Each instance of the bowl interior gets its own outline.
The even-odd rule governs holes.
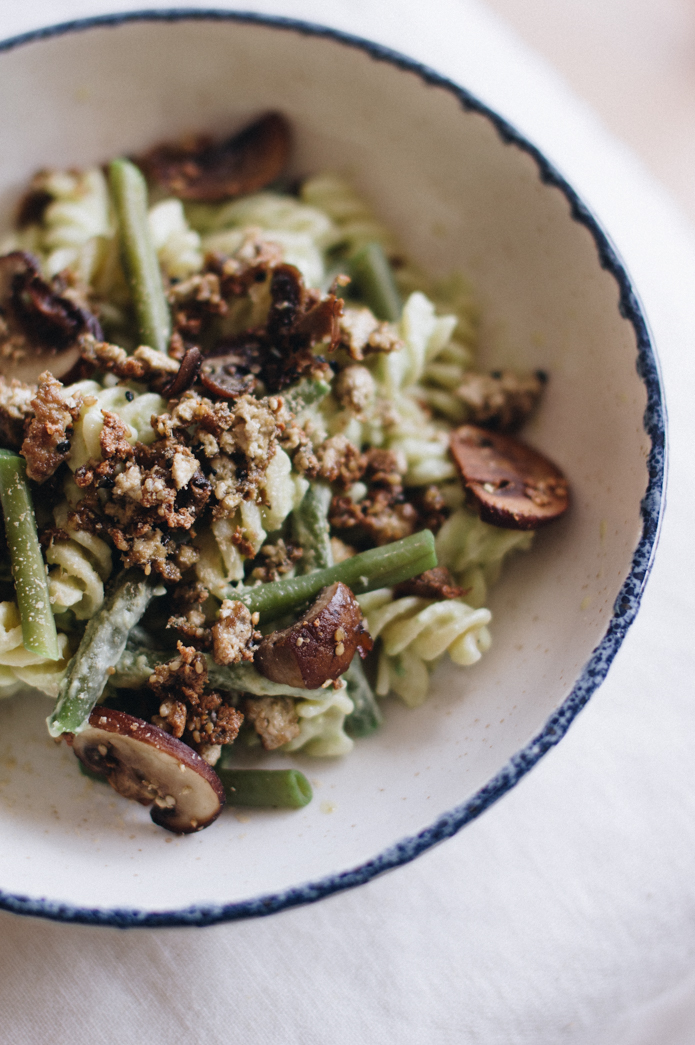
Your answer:
[[[2,166],[0,173],[0,223],[6,224],[27,177],[42,166],[82,166],[192,131],[228,132],[266,109],[281,109],[291,120],[296,134],[295,173],[334,170],[348,174],[425,268],[441,273],[462,270],[475,285],[482,312],[482,365],[546,369],[551,377],[542,408],[525,436],[554,459],[572,480],[572,510],[566,519],[538,536],[534,551],[513,561],[492,596],[494,649],[473,669],[439,668],[430,702],[415,711],[389,700],[384,728],[341,761],[293,759],[315,783],[315,802],[296,813],[226,811],[212,829],[188,838],[173,838],[152,825],[147,812],[76,774],[71,752],[50,742],[42,725],[50,705],[42,696],[18,697],[1,703],[0,890],[85,908],[171,910],[195,904],[224,905],[284,890],[358,866],[476,794],[540,729],[568,694],[607,627],[641,533],[640,503],[647,487],[650,442],[643,426],[646,390],[636,371],[636,329],[620,315],[617,278],[601,266],[594,236],[572,217],[566,194],[541,180],[534,157],[503,139],[486,115],[466,110],[452,91],[340,41],[266,25],[204,20],[160,21],[126,21],[27,43],[0,55]]]

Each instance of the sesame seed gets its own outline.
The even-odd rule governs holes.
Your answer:
[[[334,634],[334,639],[338,642],[343,642],[346,636],[343,627],[338,627]]]
[[[299,647],[304,644],[303,643],[304,641],[303,637],[299,636],[298,636],[296,640],[296,646]]]
[[[345,653],[345,647],[343,643],[339,642],[335,648],[335,654],[340,657]]]
[[[105,757],[108,753],[108,748],[107,746],[103,744],[99,744],[97,749],[102,756]]]

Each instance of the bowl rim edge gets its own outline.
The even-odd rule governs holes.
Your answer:
[[[0,55],[25,45],[96,28],[114,28],[133,22],[225,21],[262,26],[330,40],[418,76],[424,83],[446,90],[458,100],[464,110],[482,115],[493,125],[502,141],[523,151],[535,161],[541,182],[562,192],[570,206],[570,217],[589,231],[596,245],[600,266],[610,273],[618,283],[620,316],[632,325],[636,339],[636,368],[648,395],[642,424],[650,442],[647,489],[641,503],[642,530],[628,574],[617,595],[609,625],[562,704],[553,712],[539,732],[466,802],[440,815],[429,827],[402,839],[359,866],[278,892],[228,903],[196,903],[184,908],[150,911],[134,908],[85,908],[45,898],[0,892],[0,910],[57,921],[123,928],[202,926],[266,915],[309,903],[366,882],[413,859],[458,832],[511,789],[562,737],[603,680],[637,613],[653,562],[665,506],[667,463],[667,418],[659,361],[645,314],[625,265],[606,231],[553,163],[514,126],[461,85],[425,65],[383,45],[345,31],[289,17],[236,10],[174,7],[150,10],[146,9],[84,17],[33,30],[0,41]]]

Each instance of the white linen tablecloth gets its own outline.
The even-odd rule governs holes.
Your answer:
[[[409,865],[354,891],[272,917],[201,930],[129,931],[82,928],[0,914],[0,1039],[14,1045],[119,1043],[235,1045],[367,1045],[372,1042],[441,1045],[682,1045],[695,1039],[695,805],[694,766],[695,484],[691,462],[695,443],[695,241],[685,219],[629,152],[609,136],[557,77],[476,0],[248,0],[243,8],[307,18],[370,37],[425,62],[468,87],[528,134],[561,169],[602,220],[636,280],[661,354],[671,425],[670,493],[660,548],[640,613],[605,682],[565,738],[511,793],[453,839]],[[0,38],[73,17],[146,6],[117,0],[6,0],[0,8]]]

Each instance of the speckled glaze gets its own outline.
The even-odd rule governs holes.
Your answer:
[[[73,130],[62,154],[58,133],[80,109],[79,87],[48,103],[44,93],[54,77],[64,86],[83,41],[94,40],[95,68],[127,52],[143,33],[163,65],[181,51],[184,30],[192,44],[188,72],[207,63],[206,83],[214,83],[214,63],[223,61],[207,30],[223,35],[240,66],[258,45],[286,62],[288,83],[299,85],[273,101],[301,125],[301,109],[331,65],[353,85],[352,110],[375,103],[398,114],[398,95],[413,113],[410,135],[421,138],[423,155],[440,125],[443,175],[433,167],[421,182],[410,172],[401,138],[368,140],[370,116],[358,114],[345,134],[360,155],[394,154],[394,192],[379,171],[361,185],[424,261],[436,263],[436,233],[410,233],[408,214],[433,228],[456,196],[456,157],[445,152],[459,121],[467,130],[467,179],[461,204],[463,227],[489,245],[496,265],[465,255],[486,314],[502,294],[494,269],[522,256],[530,274],[518,283],[519,330],[513,308],[483,329],[483,356],[492,364],[544,365],[551,373],[548,397],[528,439],[560,459],[575,487],[574,523],[562,524],[527,557],[514,563],[493,600],[496,644],[481,675],[443,669],[431,704],[415,713],[390,705],[383,735],[362,743],[340,766],[298,761],[307,774],[323,778],[309,812],[223,818],[207,833],[169,846],[145,813],[77,776],[68,754],[36,735],[48,705],[40,698],[6,701],[0,709],[2,736],[17,736],[1,754],[7,765],[30,753],[34,767],[7,779],[10,796],[0,810],[6,854],[0,862],[0,906],[11,911],[65,921],[121,927],[203,925],[270,913],[319,899],[395,868],[457,832],[511,788],[559,740],[604,677],[639,607],[658,537],[665,477],[665,418],[657,362],[645,320],[627,273],[605,234],[571,187],[531,143],[461,87],[383,47],[327,29],[284,19],[217,11],[171,10],[85,20],[44,30],[0,44],[0,81],[37,80],[35,105],[53,105],[56,138],[30,147],[32,128],[0,121],[10,171],[0,181],[0,199],[6,216],[23,181],[39,164],[84,163],[150,143],[161,118],[161,136],[190,129],[190,111],[177,112],[177,101],[152,103],[152,121],[132,110],[133,136],[117,130],[79,151]],[[346,166],[347,147],[327,148],[308,115],[298,170]],[[595,448],[573,459],[571,426],[601,422],[614,442],[609,462]],[[566,267],[567,307],[545,304],[542,288],[528,306],[540,316],[523,319],[523,299],[554,272]],[[590,364],[572,342],[578,325],[612,397],[593,406],[584,375]],[[269,103],[252,85],[230,107],[237,123]],[[157,896],[142,882],[165,874],[183,882],[177,894]],[[517,700],[508,683],[511,668],[539,682]],[[200,83],[195,79],[202,126],[214,106]],[[329,826],[328,811],[344,807],[348,819]],[[100,96],[90,105],[87,123],[98,126]],[[389,787],[407,760],[419,768]],[[142,73],[142,109],[149,105],[148,74]],[[499,194],[475,186],[499,176]],[[525,601],[547,610],[534,621]],[[604,576],[599,594],[592,594],[590,578]],[[367,780],[353,809],[349,792]],[[567,634],[550,623],[567,615]],[[465,735],[470,754],[454,747]],[[115,101],[105,115],[117,123]],[[453,726],[438,734],[446,715]],[[220,123],[219,105],[209,122]],[[509,652],[516,636],[520,653]]]

